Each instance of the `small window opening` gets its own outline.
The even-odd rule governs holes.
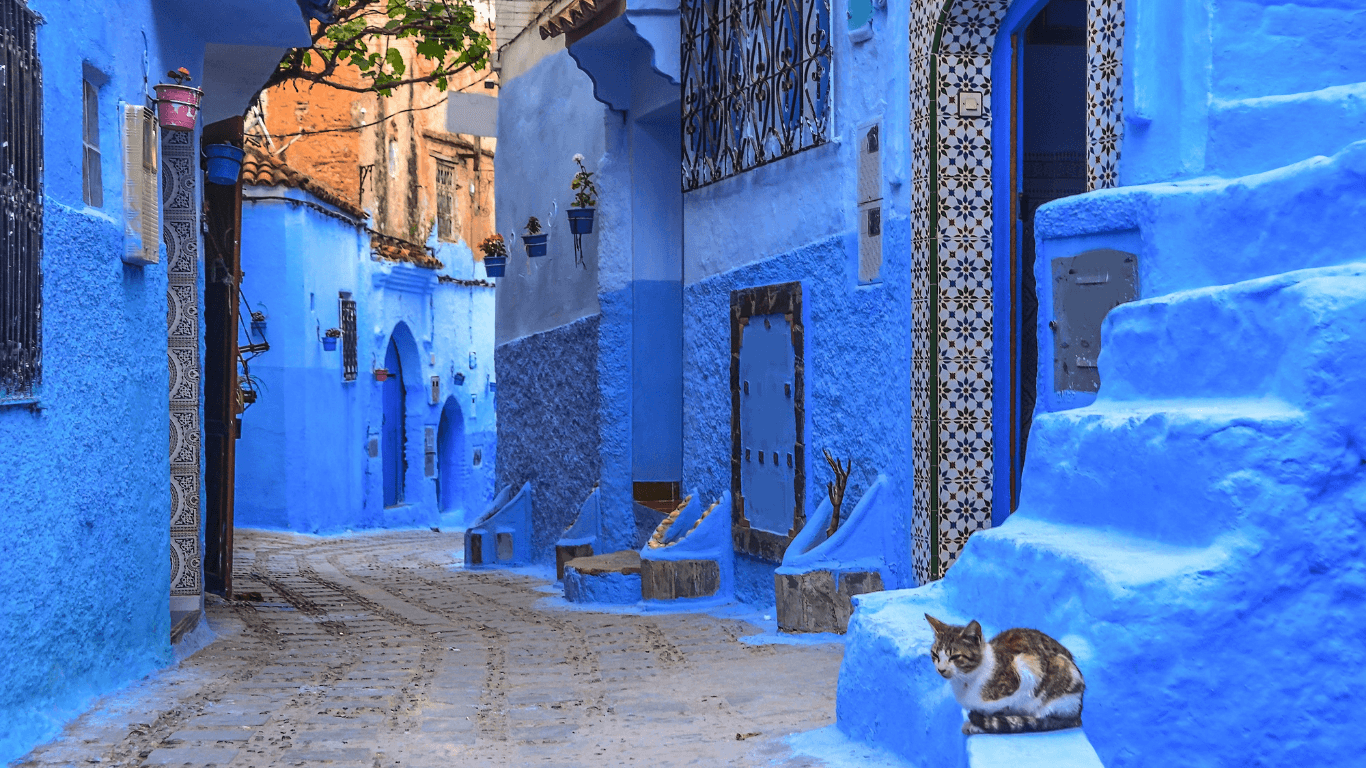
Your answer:
[[[83,170],[82,174],[83,188],[83,200],[86,205],[98,208],[103,206],[103,194],[99,129],[98,88],[87,78],[83,83]]]
[[[441,241],[453,241],[457,239],[455,221],[455,206],[454,202],[455,180],[455,164],[446,160],[436,159],[436,193],[438,236]]]

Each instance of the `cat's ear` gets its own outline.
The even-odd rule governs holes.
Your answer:
[[[973,620],[964,628],[963,637],[969,641],[982,642],[982,630],[978,621]]]
[[[936,635],[942,634],[949,626],[926,613],[925,617],[933,629]]]

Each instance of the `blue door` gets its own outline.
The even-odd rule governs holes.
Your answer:
[[[440,511],[445,512],[455,511],[463,508],[463,478],[465,463],[465,449],[463,417],[455,398],[450,398],[443,409],[438,429],[438,483]]]
[[[402,370],[396,345],[391,338],[386,354],[384,366],[389,373],[382,385],[383,418],[382,429],[383,494],[385,507],[404,503],[404,486],[406,439],[404,431],[405,411]]]
[[[782,313],[752,316],[743,328],[739,359],[740,389],[741,485],[746,517],[753,528],[787,536],[794,526],[796,494],[794,485],[796,473],[794,453],[797,436],[794,394],[795,356],[790,324]]]

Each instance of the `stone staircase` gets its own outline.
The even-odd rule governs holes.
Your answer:
[[[1354,640],[1366,631],[1366,536],[1366,264],[1348,264],[1187,291],[1120,306],[1108,318],[1100,362],[1104,386],[1094,405],[1036,417],[1020,510],[1002,526],[976,535],[946,578],[925,588],[858,597],[840,682],[837,714],[841,730],[929,766],[981,765],[958,733],[963,714],[927,658],[932,636],[923,613],[958,622],[978,619],[991,634],[1015,626],[1039,627],[1071,648],[1088,680],[1084,722],[1106,764],[1163,765],[1179,754],[1183,765],[1291,764],[1310,754],[1326,761],[1337,748],[1330,725],[1366,703],[1366,663],[1334,664],[1332,679],[1306,686],[1307,667],[1361,656]],[[1268,712],[1283,712],[1285,724],[1257,723]]]

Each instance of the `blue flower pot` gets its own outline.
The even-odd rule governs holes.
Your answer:
[[[336,351],[337,339],[334,337],[323,337],[322,341],[323,347],[325,351]]]
[[[595,208],[570,208],[566,210],[569,222],[571,234],[579,235],[591,234],[593,230],[594,212]]]
[[[485,256],[483,261],[487,277],[500,277],[504,276],[507,256]]]
[[[525,248],[529,257],[541,257],[546,255],[548,248],[548,233],[533,235],[524,235],[523,238]]]
[[[238,179],[245,151],[234,146],[225,144],[215,144],[204,147],[204,154],[207,159],[206,175],[208,182],[219,185],[235,185]]]

